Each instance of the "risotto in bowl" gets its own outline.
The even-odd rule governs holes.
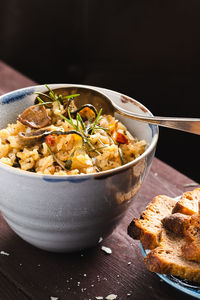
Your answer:
[[[152,114],[142,104],[129,97],[113,91],[95,87],[77,85],[57,84],[29,87],[3,95],[0,99],[0,165],[1,191],[0,208],[3,216],[11,228],[22,238],[33,245],[45,250],[61,252],[75,251],[96,245],[98,241],[110,234],[123,217],[138,191],[149,168],[155,152],[158,135],[158,129],[156,125],[151,125],[139,122],[108,112],[104,102],[108,96],[123,108],[141,114]]]

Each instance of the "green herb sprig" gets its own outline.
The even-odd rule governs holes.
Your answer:
[[[60,118],[67,122],[74,128],[75,132],[81,136],[83,140],[84,143],[88,145],[90,149],[89,151],[93,151],[97,153],[98,155],[102,154],[97,150],[100,150],[106,147],[103,143],[102,147],[99,147],[95,148],[92,144],[89,139],[92,134],[97,130],[101,130],[108,131],[110,130],[99,125],[98,124],[99,121],[102,117],[102,110],[101,108],[97,114],[96,108],[89,104],[88,105],[84,105],[76,111],[72,112],[70,110],[70,105],[74,97],[80,96],[80,94],[76,94],[64,96],[59,94],[58,96],[46,83],[45,85],[46,89],[47,87],[48,93],[37,92],[34,94],[37,94],[38,105],[43,105],[47,107],[54,102],[58,102],[59,108],[62,103],[63,105],[65,100],[68,100],[67,105],[67,117],[62,114],[59,114]],[[86,107],[89,107],[95,114],[95,118],[93,121],[89,119],[86,125],[79,112]],[[46,102],[42,100],[40,96],[47,97],[49,101]],[[72,117],[72,114],[75,115],[75,121]],[[48,148],[50,148],[49,145]]]
[[[48,93],[44,94],[46,93],[39,92],[35,92],[35,94],[40,95],[36,98],[39,102],[38,106],[39,105],[46,105],[48,108],[47,104],[52,104],[53,102],[57,102],[60,108],[61,103],[62,104],[64,104],[64,101],[67,100],[68,100],[67,106],[68,108],[70,104],[74,97],[80,96],[80,94],[76,94],[64,96],[60,94],[58,96],[46,83],[45,86],[48,90]],[[48,98],[48,99],[52,101],[44,102],[39,96],[41,96]]]
[[[101,154],[98,150],[100,149],[95,148],[89,140],[89,136],[97,129],[99,129],[102,127],[97,126],[97,123],[101,115],[102,111],[102,109],[101,108],[95,119],[92,123],[88,122],[88,126],[86,126],[80,114],[78,112],[76,115],[76,124],[74,121],[71,116],[71,114],[69,109],[69,107],[67,111],[68,113],[68,118],[64,116],[61,114],[59,114],[60,117],[71,125],[76,131],[81,133],[83,137],[84,142],[91,148],[89,149],[95,152],[99,155]],[[103,126],[102,129],[104,129]],[[88,133],[91,132],[90,134]]]
[[[63,163],[62,165],[62,162],[58,160],[51,148],[47,143],[45,143],[49,151],[53,157],[53,158],[62,169],[65,170],[65,167]]]
[[[100,117],[102,113],[102,107],[99,111],[99,113],[97,115],[96,119],[94,121],[92,128],[91,134],[93,134],[93,133],[95,129],[95,127],[97,123],[98,122]]]

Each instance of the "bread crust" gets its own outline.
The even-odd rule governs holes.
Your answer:
[[[163,256],[159,254],[160,249],[158,248],[157,248],[153,250],[145,257],[145,263],[148,270],[156,273],[172,275],[180,277],[182,279],[186,279],[190,281],[192,281],[200,283],[200,267],[198,263],[192,262],[191,261],[191,266],[187,261],[183,259],[178,262],[174,260],[169,261],[168,258]]]
[[[128,227],[128,234],[135,239],[139,239],[145,249],[149,249],[150,251],[146,256],[144,260],[148,270],[153,272],[172,275],[195,282],[200,283],[200,220],[199,205],[200,189],[196,189],[193,191],[187,192],[183,194],[177,205],[174,199],[173,199],[164,195],[156,196],[142,213],[139,219],[135,218]],[[176,209],[181,207],[181,212],[175,213],[175,206]]]
[[[200,214],[195,214],[190,218],[190,222],[189,226],[185,231],[185,237],[186,237],[185,241],[186,241],[184,245],[182,247],[182,255],[188,260],[190,260],[195,261],[200,263]]]
[[[185,231],[186,231],[186,227],[187,229],[189,224],[190,218],[190,216],[189,215],[185,215],[181,213],[175,213],[170,215],[169,215],[162,219],[161,221],[165,229],[166,229],[178,235],[179,236],[183,236]]]
[[[154,272],[163,274],[167,274],[177,276],[183,279],[186,279],[190,281],[200,282],[200,264],[196,262],[189,261],[182,256],[182,247],[185,241],[183,237],[178,237],[174,234],[169,232],[164,232],[163,239],[160,246],[150,251],[146,256],[144,260],[148,270]]]
[[[176,203],[174,199],[165,195],[160,195],[155,197],[141,214],[140,218],[134,218],[128,227],[128,234],[134,239],[139,239],[145,249],[153,249],[159,245],[162,235],[163,226],[161,220],[168,215],[171,214],[172,210]]]
[[[197,188],[192,191],[184,192],[180,199],[176,204],[172,212],[173,213],[180,213],[188,215],[192,215],[196,213],[199,213],[200,209],[200,188]]]

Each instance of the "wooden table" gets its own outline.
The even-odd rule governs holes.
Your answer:
[[[96,299],[95,297],[102,296],[104,297],[110,294],[114,294],[118,295],[117,300],[132,299],[160,299],[167,300],[182,297],[182,300],[189,299],[187,295],[183,294],[159,279],[157,275],[149,272],[144,266],[143,259],[138,241],[132,240],[127,234],[127,228],[133,217],[138,217],[140,213],[154,196],[158,194],[166,194],[173,197],[181,194],[185,191],[194,188],[187,185],[195,183],[194,182],[168,165],[155,158],[150,172],[144,183],[142,188],[133,204],[128,211],[125,218],[112,234],[100,244],[112,248],[112,254],[109,255],[102,251],[100,246],[79,253],[67,254],[58,254],[45,252],[34,247],[25,242],[21,239],[11,230],[0,215],[0,260],[0,300],[49,300],[53,299],[82,300]],[[14,70],[0,61],[0,93],[2,94],[17,88],[33,85],[35,83]],[[9,255],[2,254],[7,252]]]

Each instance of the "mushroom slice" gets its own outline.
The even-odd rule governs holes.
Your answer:
[[[49,127],[38,130],[35,130],[28,133],[21,132],[20,131],[18,135],[19,141],[19,143],[24,146],[32,146],[36,144],[42,143],[45,139],[47,135],[49,135],[52,131],[50,127]]]
[[[28,107],[23,113],[18,116],[18,120],[23,124],[35,129],[39,129],[51,124],[51,120],[48,115],[47,112],[46,108],[42,105],[34,105],[29,107]]]

